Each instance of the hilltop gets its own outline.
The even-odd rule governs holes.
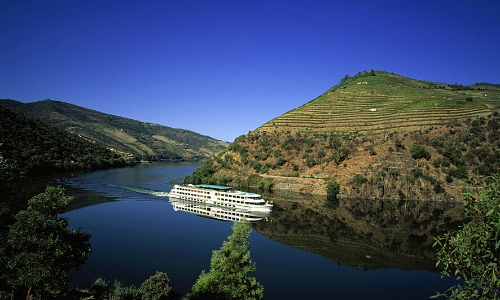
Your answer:
[[[493,109],[498,107],[499,103],[500,85],[482,83],[469,86],[464,86],[456,84],[444,84],[412,79],[391,73],[378,71],[360,73],[352,77],[344,77],[340,83],[315,99],[262,125],[256,131],[280,131],[321,133],[332,132],[359,134],[370,134],[387,133],[400,130],[411,131],[435,125],[440,125],[473,117],[489,115]]]
[[[417,80],[382,71],[371,71],[344,77],[339,83],[318,97],[293,110],[273,119],[246,135],[241,136],[223,152],[204,161],[200,168],[184,179],[188,183],[207,182],[232,185],[241,187],[256,186],[263,188],[293,190],[299,192],[325,194],[328,181],[340,183],[340,197],[366,197],[398,199],[439,199],[444,200],[461,199],[462,187],[468,184],[466,179],[471,175],[487,175],[498,171],[500,164],[500,138],[498,109],[500,105],[500,85],[482,83],[466,86]]]
[[[148,160],[155,160],[162,159],[175,161],[180,160],[196,161],[222,150],[229,144],[222,141],[187,130],[171,128],[157,124],[147,123],[104,113],[59,101],[46,100],[28,103],[5,99],[0,101],[0,105],[29,117],[39,119],[45,123],[79,136],[87,140],[104,146],[123,156],[129,154]]]

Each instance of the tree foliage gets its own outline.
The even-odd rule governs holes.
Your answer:
[[[213,177],[217,170],[217,166],[215,164],[214,157],[208,157],[203,160],[200,167],[194,171],[191,175],[186,175],[184,178],[184,184],[216,184],[217,180]]]
[[[142,300],[161,300],[178,299],[179,297],[178,293],[170,286],[170,280],[167,274],[162,272],[156,272],[155,274],[146,280],[142,283],[139,290],[142,294]]]
[[[333,180],[329,180],[326,187],[327,193],[327,199],[329,202],[333,202],[337,200],[337,196],[340,192],[340,185],[337,181]]]
[[[140,290],[134,286],[125,286],[120,282],[115,280],[113,288],[110,293],[109,295],[109,299],[112,300],[141,300],[142,296]]]
[[[0,182],[10,181],[14,176],[14,173],[16,168],[16,164],[4,158],[0,151]],[[2,143],[0,143],[1,147]],[[0,184],[1,187],[1,183]]]
[[[92,281],[91,287],[94,291],[94,298],[97,299],[103,299],[104,296],[107,295],[108,292],[110,287],[108,282],[103,279],[100,277],[93,282]]]
[[[144,281],[139,288],[133,286],[125,286],[119,281],[115,280],[113,286],[102,278],[98,278],[92,283],[91,287],[93,290],[95,299],[131,300],[137,299],[138,300],[173,300],[180,299],[181,295],[170,286],[170,280],[167,274],[162,272],[157,271],[155,274]]]
[[[417,159],[424,158],[428,161],[431,157],[430,153],[429,153],[425,147],[425,146],[418,144],[412,144],[410,150],[412,157],[412,158]]]
[[[6,271],[1,277],[15,290],[27,289],[28,298],[32,292],[38,298],[46,298],[64,295],[64,292],[68,290],[70,277],[68,271],[72,269],[78,269],[86,260],[91,250],[89,241],[90,235],[79,229],[68,229],[68,220],[57,215],[64,212],[73,197],[65,196],[63,188],[48,186],[45,192],[37,195],[28,201],[28,208],[16,214],[16,222],[9,226],[5,267]]]
[[[252,229],[249,222],[245,220],[241,222],[235,222],[232,227],[233,232],[223,244],[220,250],[214,250],[211,260],[211,268],[208,273],[202,272],[192,289],[187,298],[192,300],[197,299],[263,299],[263,288],[256,278],[248,275],[256,270],[255,264],[250,257],[250,247],[248,239]]]
[[[471,220],[460,229],[452,233],[437,237],[434,246],[438,248],[438,259],[437,266],[441,268],[444,275],[454,274],[459,279],[464,281],[464,285],[456,285],[448,289],[447,293],[438,293],[435,297],[442,296],[452,299],[498,299],[500,295],[500,272],[498,262],[500,255],[500,175],[497,174],[487,178],[491,181],[476,193],[470,189],[464,191],[465,201],[463,212],[466,218]]]

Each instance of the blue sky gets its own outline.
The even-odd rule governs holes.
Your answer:
[[[0,4],[0,97],[30,102],[49,98],[124,117],[193,131],[229,142],[270,120],[313,99],[337,83],[346,74],[353,75],[364,70],[384,70],[412,78],[447,83],[471,84],[478,82],[500,83],[500,0],[448,1],[363,1],[222,1],[180,0],[144,1],[2,0]]]

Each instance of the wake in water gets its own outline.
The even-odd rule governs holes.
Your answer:
[[[108,184],[108,186],[110,186],[122,189],[133,192],[143,194],[151,195],[161,197],[167,197],[169,196],[169,192],[160,191],[156,191],[145,189],[131,187],[125,186],[121,186]]]

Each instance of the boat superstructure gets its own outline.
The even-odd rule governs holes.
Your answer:
[[[272,210],[273,204],[263,199],[261,195],[255,193],[238,191],[226,186],[202,184],[196,185],[188,184],[190,185],[175,185],[169,193],[169,197],[172,197],[181,199],[201,202],[226,207],[244,209],[251,211],[256,211],[267,212]]]
[[[217,205],[188,200],[171,199],[170,201],[175,211],[182,211],[198,215],[204,217],[220,220],[227,221],[240,221],[243,219],[253,222],[261,221],[268,218],[270,216],[270,212],[265,213],[261,212],[242,211],[242,210],[233,208],[218,206]]]

